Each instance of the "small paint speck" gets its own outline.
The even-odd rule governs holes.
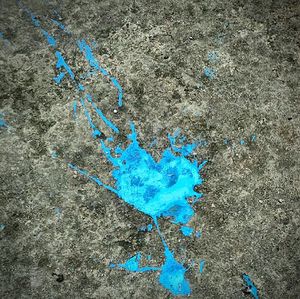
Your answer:
[[[212,80],[215,76],[215,72],[212,68],[206,67],[205,66],[203,73],[204,71],[204,76],[208,78],[210,80]]]
[[[202,273],[203,273],[205,264],[205,260],[201,260],[199,266],[199,272]]]
[[[5,224],[0,224],[0,232],[4,230],[6,226]]]

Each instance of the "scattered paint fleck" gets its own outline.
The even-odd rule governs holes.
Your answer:
[[[57,152],[56,151],[52,151],[51,154],[52,159],[53,158],[57,158],[59,156]]]
[[[212,51],[208,53],[208,60],[211,62],[216,62],[219,58],[219,56],[217,52],[216,51]]]
[[[249,276],[250,275],[248,275],[244,273],[242,276],[243,279],[246,285],[246,287],[243,291],[246,293],[247,293],[251,294],[253,298],[258,299],[259,299],[258,291],[256,287]]]
[[[61,218],[62,209],[58,207],[57,206],[54,210],[56,216],[58,220]]]
[[[206,67],[205,67],[203,72],[205,77],[206,77],[211,80],[215,77],[215,72],[212,68]]]
[[[195,234],[196,238],[200,238],[202,235],[203,234],[199,231],[198,230]]]
[[[205,265],[205,260],[201,260],[199,264],[199,272],[202,273],[203,273]]]
[[[252,134],[250,137],[252,142],[256,142],[256,138],[257,139],[255,134]]]
[[[188,236],[188,237],[192,235],[193,231],[193,228],[186,226],[182,226],[180,229],[184,236]]]
[[[4,230],[6,226],[5,224],[0,224],[0,232]]]
[[[245,145],[245,140],[241,139],[240,142],[241,145]]]

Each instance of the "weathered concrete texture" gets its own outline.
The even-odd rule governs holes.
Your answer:
[[[203,236],[199,239],[183,237],[175,226],[161,220],[162,230],[175,255],[188,261],[206,259],[206,265],[203,273],[190,269],[188,276],[193,290],[191,298],[242,298],[240,273],[247,272],[258,287],[262,298],[299,298],[299,127],[299,98],[300,60],[299,49],[300,1],[268,0],[245,1],[239,0],[140,0],[132,1],[102,0],[29,1],[25,3],[39,16],[53,17],[52,8],[59,10],[64,22],[73,33],[72,37],[62,36],[65,44],[61,48],[71,66],[80,72],[89,68],[73,42],[81,36],[97,42],[95,53],[105,67],[118,78],[125,91],[124,106],[117,114],[112,113],[117,103],[115,89],[99,76],[90,85],[106,115],[115,121],[122,130],[117,142],[124,140],[129,131],[129,119],[136,124],[140,142],[157,158],[167,144],[166,134],[179,127],[190,141],[206,139],[209,147],[199,147],[195,153],[199,161],[206,158],[210,161],[204,171],[205,182],[200,188],[204,193],[204,203],[197,205],[197,216],[191,224],[196,228],[203,228]],[[138,232],[138,228],[151,220],[134,210],[112,194],[67,169],[67,161],[89,170],[111,184],[110,167],[91,135],[83,113],[79,109],[77,123],[72,119],[72,105],[75,94],[74,89],[65,79],[60,87],[53,82],[55,57],[39,32],[12,0],[0,0],[0,29],[11,44],[0,41],[0,110],[10,127],[1,129],[1,193],[0,222],[6,226],[1,230],[0,291],[2,298],[168,298],[173,297],[157,283],[157,273],[135,274],[109,269],[109,261],[121,262],[137,252],[153,255],[152,265],[160,265],[163,261],[163,248],[155,231],[148,233]],[[215,77],[210,80],[203,75],[204,66],[215,70]],[[52,272],[64,274],[65,281],[58,283]],[[209,61],[208,53],[214,51],[218,53],[217,61]],[[52,34],[59,34],[50,23],[42,20]],[[149,148],[153,137],[158,137],[157,146]],[[250,135],[255,133],[257,140],[250,143]],[[50,157],[53,150],[58,152],[58,158]],[[224,145],[224,138],[232,141]],[[245,146],[238,143],[245,138]]]

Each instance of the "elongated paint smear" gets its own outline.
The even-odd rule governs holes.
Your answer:
[[[246,285],[247,291],[247,293],[250,293],[253,298],[258,299],[259,299],[258,291],[256,287],[252,281],[249,275],[248,275],[244,273],[242,276],[243,279]]]
[[[199,264],[199,272],[202,273],[203,273],[205,265],[205,260],[201,260]]]

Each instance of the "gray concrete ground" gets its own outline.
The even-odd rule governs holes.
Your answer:
[[[191,298],[243,298],[241,273],[247,272],[258,287],[261,298],[299,298],[299,109],[300,54],[299,49],[300,1],[243,0],[138,0],[134,1],[102,0],[30,1],[26,3],[39,16],[52,17],[54,8],[61,14],[62,20],[73,33],[71,37],[61,35],[64,43],[60,50],[69,58],[70,65],[79,73],[88,67],[73,42],[80,37],[96,41],[95,52],[102,63],[120,82],[124,90],[124,108],[114,115],[116,92],[101,76],[91,81],[90,87],[106,115],[115,121],[122,130],[117,141],[124,140],[129,131],[129,120],[135,121],[141,144],[158,159],[167,142],[166,134],[180,127],[189,141],[206,140],[209,145],[197,147],[196,158],[210,160],[203,173],[205,181],[199,189],[204,193],[203,203],[196,206],[196,215],[191,225],[204,230],[201,238],[184,238],[175,226],[164,220],[160,221],[166,239],[178,258],[186,258],[186,264],[193,260],[206,259],[204,273],[191,269],[187,275],[192,287]],[[160,265],[163,261],[163,248],[156,232],[138,232],[139,227],[148,224],[150,219],[132,208],[112,194],[69,170],[66,162],[71,162],[92,172],[111,185],[110,167],[90,133],[83,113],[79,111],[76,123],[71,115],[75,91],[67,79],[58,87],[52,79],[55,74],[55,56],[39,31],[12,0],[0,0],[0,30],[7,41],[0,39],[0,110],[9,127],[0,128],[1,145],[0,149],[1,161],[0,220],[1,224],[0,288],[1,298],[172,298],[170,294],[157,283],[157,273],[139,274],[109,269],[109,261],[122,262],[138,251],[152,255],[152,265]],[[204,73],[205,67],[213,68],[215,75],[211,80]],[[58,283],[52,273],[64,274],[64,281]],[[48,22],[42,21],[52,34],[58,34]],[[156,136],[158,141],[156,147],[148,147]],[[208,59],[211,52],[217,52],[217,59]],[[58,157],[51,157],[56,150]],[[253,133],[257,140],[251,140]]]

